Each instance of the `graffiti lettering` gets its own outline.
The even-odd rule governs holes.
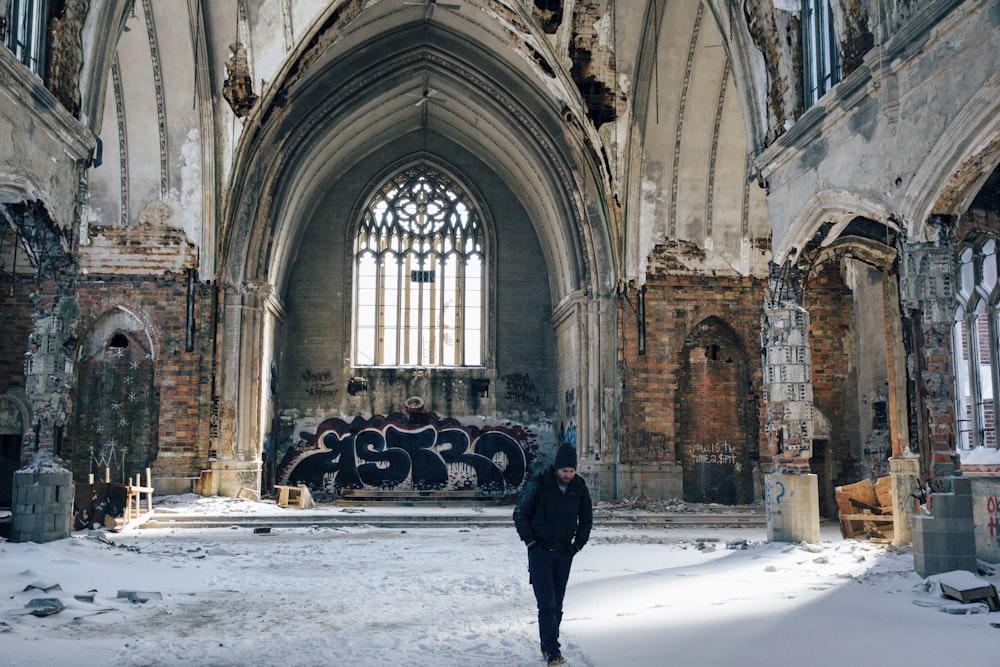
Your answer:
[[[308,383],[323,383],[333,381],[333,373],[328,371],[316,373],[309,370],[307,370],[302,373],[302,379]]]
[[[329,397],[336,396],[339,390],[335,387],[336,383],[332,372],[327,371],[321,372],[314,372],[307,369],[300,375],[305,383],[305,392],[311,396],[316,397]]]
[[[453,422],[417,426],[399,421],[372,420],[368,423],[348,424],[340,419],[329,419],[320,424],[314,434],[302,433],[303,443],[288,450],[278,470],[278,483],[301,484],[333,492],[350,488],[438,490],[471,489],[503,494],[515,492],[525,480],[528,464],[525,446],[503,427],[480,431],[464,427]]]
[[[699,464],[733,465],[737,472],[742,471],[742,464],[737,457],[737,447],[727,442],[717,442],[712,444],[696,443],[692,446],[692,458],[694,463]]]
[[[570,389],[565,392],[566,416],[569,420],[576,417],[575,389]]]
[[[511,402],[537,406],[541,403],[540,399],[535,395],[536,389],[529,375],[520,373],[505,374],[501,379],[506,383],[505,398]]]
[[[987,511],[989,515],[987,520],[990,537],[1000,545],[1000,510],[1000,505],[996,496],[990,496],[987,500]]]

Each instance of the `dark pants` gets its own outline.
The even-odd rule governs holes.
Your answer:
[[[528,561],[530,577],[537,603],[539,633],[541,649],[549,657],[560,656],[559,628],[563,613],[562,607],[573,558],[572,553],[537,548],[528,552]]]

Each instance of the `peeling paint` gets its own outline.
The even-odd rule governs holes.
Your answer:
[[[538,22],[543,31],[547,34],[554,35],[557,31],[562,22],[564,9],[562,0],[533,0],[532,15]]]

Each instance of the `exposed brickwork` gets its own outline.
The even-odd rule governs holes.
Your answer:
[[[187,279],[181,275],[159,279],[105,280],[82,283],[80,288],[81,330],[86,331],[102,316],[121,305],[150,325],[147,332],[153,343],[154,402],[158,398],[158,404],[150,406],[152,424],[158,423],[155,441],[157,455],[152,467],[154,476],[196,476],[207,464],[210,437],[213,332],[211,327],[212,287],[199,283],[195,288],[193,348],[187,351]],[[67,449],[71,451],[89,447],[91,443],[67,441]],[[80,427],[74,431],[73,437],[79,439]]]
[[[922,466],[930,477],[948,477],[960,469],[955,430],[955,381],[952,360],[952,331],[954,324],[953,248],[948,228],[954,221],[945,216],[934,216],[927,222],[938,230],[935,241],[927,243],[907,243],[902,252],[901,292],[904,305],[909,311],[908,362],[911,366],[913,375],[911,420],[915,426],[915,435],[919,444]]]
[[[708,438],[705,447],[720,439],[708,433],[721,427],[725,432],[721,439],[738,442],[739,456],[755,455],[762,437],[760,391],[762,381],[759,348],[763,281],[757,279],[695,275],[670,275],[662,271],[648,275],[645,290],[645,354],[639,354],[639,292],[634,288],[623,291],[619,300],[620,333],[619,361],[623,385],[620,433],[622,462],[682,462],[681,447],[693,458],[692,443]],[[717,345],[707,354],[721,356],[721,372],[708,369],[718,361],[693,362],[710,345]],[[746,375],[736,374],[726,360],[732,357],[737,365],[741,351],[747,361]],[[684,494],[703,493],[705,489],[686,489]],[[743,421],[751,427],[737,427]],[[685,397],[678,395],[683,386]]]
[[[32,316],[34,308],[30,301],[30,295],[34,287],[31,280],[21,280],[14,282],[7,279],[0,286],[0,311],[3,321],[3,335],[0,335],[0,378],[4,379],[5,384],[1,389],[5,390],[14,387],[24,387],[25,381],[24,375],[25,353],[30,335],[33,329]]]
[[[831,433],[826,457],[827,461],[844,461],[848,459],[850,450],[847,436],[844,429],[844,389],[848,380],[849,359],[847,341],[851,333],[852,293],[842,279],[838,262],[832,261],[826,263],[807,278],[803,298],[803,305],[810,315],[809,339],[812,367],[813,404],[830,420]]]
[[[679,369],[677,407],[677,455],[683,466],[685,499],[700,502],[747,503],[753,501],[753,484],[752,469],[759,456],[758,438],[759,412],[752,393],[748,391],[751,365],[759,365],[759,357],[753,349],[748,351],[727,323],[716,317],[711,317],[697,324],[684,342]]]

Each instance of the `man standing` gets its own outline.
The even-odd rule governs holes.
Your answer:
[[[539,632],[541,648],[550,666],[564,664],[559,641],[559,628],[563,612],[562,607],[573,556],[583,548],[589,538],[593,520],[592,503],[588,488],[582,477],[576,476],[577,459],[575,447],[565,442],[558,449],[553,465],[529,480],[519,496],[513,515],[513,520],[519,536],[527,546],[529,573],[537,603]]]

